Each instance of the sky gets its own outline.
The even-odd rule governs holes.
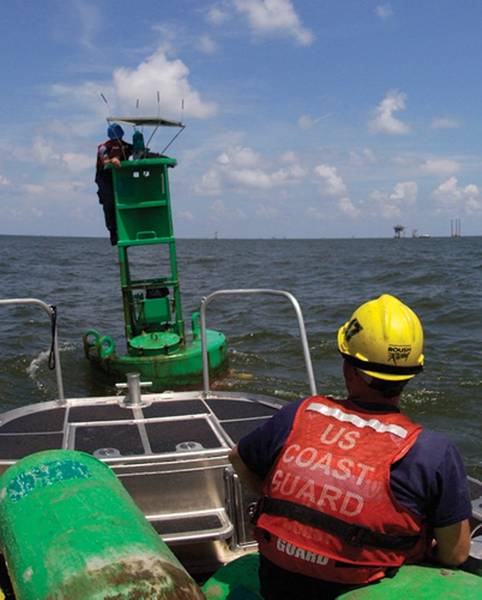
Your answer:
[[[120,115],[162,116],[183,121],[187,127],[168,150],[179,165],[169,172],[175,233],[179,238],[340,238],[393,236],[395,224],[405,226],[405,234],[450,235],[453,220],[460,219],[462,235],[482,235],[482,3],[465,0],[374,1],[330,0],[132,0],[11,0],[3,4],[0,37],[2,96],[0,100],[0,234],[75,236],[107,236],[93,178],[97,145],[106,139],[106,117]],[[165,128],[155,136],[150,149],[160,151],[169,140],[173,130]],[[127,141],[133,129],[126,127]]]

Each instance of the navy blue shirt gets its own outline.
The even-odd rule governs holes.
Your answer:
[[[403,506],[419,516],[431,527],[446,527],[471,517],[471,506],[465,470],[461,456],[454,444],[444,435],[424,428],[409,452],[399,461],[392,466],[390,484],[395,497]],[[264,480],[274,464],[290,432],[298,408],[303,398],[284,407],[262,426],[247,435],[239,441],[238,451],[245,465]],[[390,407],[390,412],[398,412],[398,409]]]

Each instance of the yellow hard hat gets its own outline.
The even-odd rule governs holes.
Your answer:
[[[423,351],[423,330],[419,318],[409,307],[393,296],[386,294],[365,303],[354,312],[350,320],[338,330],[338,348],[344,358],[367,375],[380,379],[391,381],[400,381],[410,379],[423,369],[424,358]]]

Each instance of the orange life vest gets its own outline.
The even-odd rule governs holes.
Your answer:
[[[260,551],[273,563],[290,571],[329,581],[352,584],[368,583],[384,576],[388,570],[421,559],[426,549],[426,535],[420,519],[396,501],[390,488],[390,467],[409,451],[422,429],[400,413],[374,413],[362,410],[349,401],[341,403],[320,395],[306,399],[299,407],[290,433],[266,482],[256,530]]]

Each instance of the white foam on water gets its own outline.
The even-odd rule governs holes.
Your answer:
[[[26,371],[29,377],[34,380],[37,373],[42,364],[46,363],[50,354],[50,350],[46,350],[40,352],[37,357],[33,359],[27,368]]]
[[[36,376],[41,366],[47,363],[49,358],[50,353],[50,349],[40,352],[30,363],[26,370],[27,375],[35,382],[41,390],[44,386],[40,382],[36,381]],[[70,351],[75,349],[75,345],[71,343],[66,343],[59,346],[59,353]]]

